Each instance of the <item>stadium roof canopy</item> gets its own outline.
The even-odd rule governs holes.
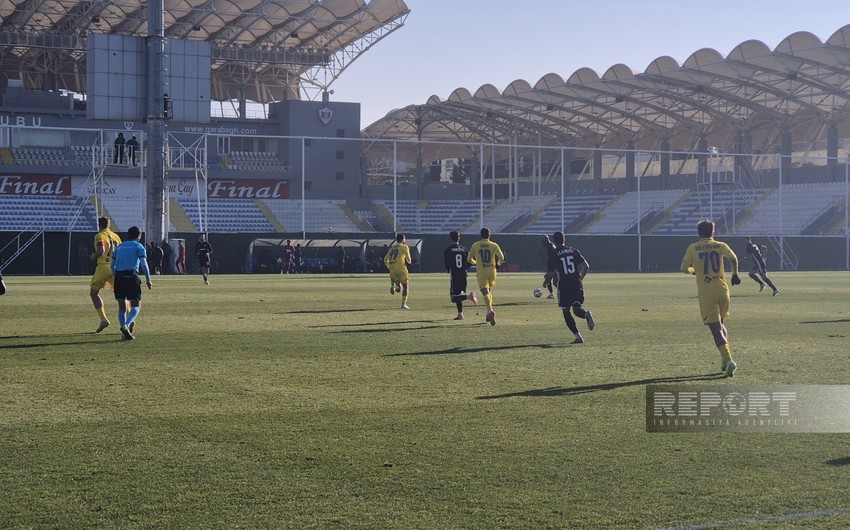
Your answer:
[[[713,49],[697,50],[681,65],[668,55],[657,58],[640,74],[618,63],[601,75],[585,67],[564,78],[552,72],[533,84],[517,79],[501,92],[492,85],[483,85],[474,92],[458,87],[445,101],[434,95],[426,102],[395,110],[366,128],[363,135],[370,138],[556,146],[651,149],[692,150],[700,146],[730,146],[735,137],[748,137],[752,147],[777,145],[781,131],[788,131],[796,141],[821,139],[829,126],[834,125],[842,138],[850,135],[850,24],[836,31],[825,43],[809,32],[798,32],[787,37],[773,50],[758,40],[743,41],[725,57]]]
[[[284,99],[311,99],[326,90],[349,64],[378,41],[403,25],[409,10],[402,0],[164,0],[165,38],[205,40],[212,44],[212,99],[219,101],[246,98],[262,103]],[[148,37],[148,3],[143,0],[0,0],[0,77],[22,80],[26,88],[58,89],[86,93],[86,37],[93,32]]]

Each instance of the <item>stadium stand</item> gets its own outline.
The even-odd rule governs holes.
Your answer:
[[[341,208],[345,200],[315,200],[307,199],[304,223],[306,231],[349,232],[360,232],[358,228],[346,215]],[[290,199],[264,199],[263,201],[278,221],[286,231],[300,231],[302,227],[301,201]]]
[[[111,218],[112,225],[112,229],[117,232],[123,232],[127,230],[132,226],[141,226],[145,214],[143,205],[139,197],[121,197],[109,196],[103,195],[102,200],[104,214]]]
[[[231,199],[227,200],[211,200],[206,203],[207,215],[206,231],[225,232],[260,232],[267,233],[274,232],[273,226],[257,206],[252,199]],[[198,203],[190,199],[178,199],[178,202],[196,227],[203,230],[204,225]],[[200,207],[204,208],[203,202]]]
[[[91,204],[85,199],[81,197],[20,196],[3,199],[3,207],[0,211],[0,225],[4,230],[23,231],[37,230],[72,231],[97,231],[96,213]]]
[[[592,234],[618,234],[627,233],[634,228],[638,220],[637,212],[639,192],[628,192],[601,210],[601,217],[587,228],[584,232]],[[685,189],[678,189],[674,190],[664,190],[646,191],[640,193],[640,208],[642,216],[641,225],[646,218],[647,225],[651,224],[651,219],[661,214],[690,192]]]
[[[490,228],[493,233],[506,232],[516,232],[530,222],[534,216],[551,202],[552,196],[536,196],[520,197],[512,201],[503,201],[485,211],[482,225]],[[523,226],[510,226],[515,224]]]
[[[569,195],[565,197],[563,209],[564,215],[564,227],[561,226],[561,200],[557,199],[544,210],[526,231],[536,233],[551,234],[562,229],[566,233],[576,233],[590,222],[597,211],[602,209],[616,197],[614,194],[601,194],[599,195]]]
[[[731,232],[737,222],[744,221],[747,209],[754,201],[758,201],[767,191],[763,189],[752,189],[723,188],[712,190],[699,190],[688,195],[682,203],[678,205],[671,214],[653,233],[660,235],[694,235],[696,225],[701,219],[712,218],[717,221],[717,233],[722,234]]]
[[[268,152],[250,151],[231,151],[229,155],[221,160],[221,165],[230,169],[236,170],[263,171],[288,171],[286,162],[275,157],[273,153]]]
[[[795,184],[783,185],[781,195],[778,189],[753,207],[752,217],[738,227],[737,232],[770,235],[800,234],[810,225],[816,222],[819,217],[838,204],[846,204],[845,183],[818,183],[816,184]]]
[[[462,229],[478,218],[480,211],[480,202],[476,200],[417,201],[411,200],[399,200],[395,209],[392,199],[380,202],[391,214],[395,211],[399,231],[422,233],[447,233],[452,230]],[[486,218],[486,211],[493,203],[485,199],[484,204]]]

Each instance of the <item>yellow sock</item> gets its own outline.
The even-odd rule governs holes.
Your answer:
[[[408,298],[408,296],[407,295],[403,295],[401,299],[403,305],[404,304],[405,304]]]
[[[485,297],[485,299],[488,310],[492,310],[493,308],[493,297],[491,293],[488,293]]]
[[[107,318],[106,317],[105,307],[99,307],[101,308],[96,308],[96,310],[100,316],[102,320]]]
[[[724,345],[717,347],[720,352],[722,360],[725,362],[731,361],[731,353],[728,342]]]

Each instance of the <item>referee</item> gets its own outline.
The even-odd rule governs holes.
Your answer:
[[[140,270],[144,273],[148,289],[152,289],[152,283],[147,263],[145,247],[139,242],[141,234],[140,230],[137,226],[133,226],[127,231],[128,239],[122,243],[114,250],[111,265],[114,276],[114,294],[119,306],[118,317],[121,331],[125,340],[131,340],[135,338],[133,334],[134,324],[140,311],[141,301],[141,281],[138,275]],[[130,302],[131,310],[126,314],[126,302]]]

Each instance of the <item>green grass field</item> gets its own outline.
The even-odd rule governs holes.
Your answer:
[[[399,295],[390,296],[386,276],[213,276],[209,288],[197,277],[155,277],[153,291],[145,291],[135,341],[120,341],[114,300],[106,300],[113,325],[98,335],[86,277],[6,277],[9,292],[0,299],[0,528],[322,528],[426,529],[567,528],[715,528],[706,522],[748,528],[850,528],[850,444],[843,434],[645,433],[645,384],[660,382],[711,384],[845,384],[850,378],[850,273],[772,273],[781,295],[758,294],[749,278],[733,290],[730,340],[739,368],[733,380],[719,379],[719,356],[698,314],[693,277],[678,274],[588,275],[585,304],[598,320],[593,333],[579,322],[587,343],[574,346],[555,302],[532,298],[542,274],[501,274],[495,291],[498,325],[486,325],[483,310],[468,306],[465,321],[455,322],[446,275],[413,275],[409,312],[398,309]]]

